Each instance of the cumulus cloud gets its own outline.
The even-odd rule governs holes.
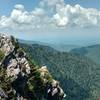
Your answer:
[[[63,7],[59,9],[57,7],[57,13],[53,15],[54,22],[59,26],[75,25],[77,26],[86,27],[93,25],[94,26],[99,25],[100,21],[100,11],[97,10],[92,8],[84,8],[79,5],[72,6],[68,5],[64,6]]]
[[[24,6],[20,4],[18,4],[14,6],[16,10],[17,9],[20,10],[24,10]]]
[[[51,7],[58,5],[56,4],[64,5],[64,0],[41,0],[40,5],[40,6],[44,7],[45,6],[51,6],[49,7],[53,6]]]
[[[64,0],[41,0],[39,4],[41,8],[46,9],[46,12],[52,14],[54,14],[56,11],[56,7],[57,5],[62,6],[64,6],[65,5]]]
[[[20,4],[16,5],[15,6],[15,7],[12,11],[10,16],[9,17],[3,16],[1,16],[0,21],[0,27],[3,28],[19,29],[28,29],[39,28],[41,25],[43,27],[47,21],[47,15],[46,17],[44,9],[40,8],[36,8],[33,10],[29,12],[25,10],[24,6],[22,5],[18,5]]]
[[[64,0],[42,0],[40,3],[41,6],[39,6],[31,11],[27,11],[23,5],[19,4],[15,5],[15,6],[11,13],[9,17],[5,16],[1,16],[0,19],[0,28],[6,28],[22,30],[29,30],[39,28],[54,27],[65,27],[69,26],[71,27],[72,25],[77,26],[83,27],[96,26],[100,26],[100,11],[96,9],[90,8],[84,8],[79,5],[72,6],[64,3]],[[52,10],[55,12],[51,13],[46,13],[49,11],[43,6],[49,6],[49,10],[52,9],[53,6],[55,10]]]
[[[63,26],[67,25],[69,20],[68,19],[68,18],[64,16],[60,16],[59,14],[55,14],[53,18],[54,19],[57,26]]]

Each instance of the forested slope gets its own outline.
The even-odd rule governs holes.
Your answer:
[[[66,95],[66,100],[99,100],[100,96],[100,67],[98,66],[89,59],[85,57],[79,55],[75,55],[70,53],[63,52],[59,52],[50,47],[36,44],[31,45],[21,44],[19,45],[29,54],[31,58],[35,60],[37,64],[42,65],[47,65],[48,67],[48,68],[54,77],[60,81],[65,91],[67,96]]]

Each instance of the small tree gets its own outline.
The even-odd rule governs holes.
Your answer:
[[[0,50],[0,63],[4,57],[4,53]]]
[[[11,98],[14,98],[14,91],[12,89],[11,82],[9,77],[7,77],[6,71],[1,65],[0,67],[0,89],[1,87],[4,91],[9,97],[9,98],[13,99]],[[5,100],[5,99],[4,98],[4,100]]]

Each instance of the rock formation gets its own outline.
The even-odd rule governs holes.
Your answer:
[[[6,99],[9,100],[45,100],[62,100],[64,96],[65,96],[63,91],[59,84],[59,82],[53,79],[46,66],[41,67],[41,68],[34,65],[30,59],[24,51],[24,50],[20,48],[17,41],[14,37],[5,35],[6,34],[0,34],[0,100]]]

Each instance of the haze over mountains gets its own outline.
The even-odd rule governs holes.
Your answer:
[[[80,45],[76,45],[64,43],[49,43],[37,41],[31,41],[19,39],[17,40],[21,43],[28,44],[38,44],[42,45],[49,46],[59,51],[60,51],[64,52],[62,51],[67,52],[75,48],[77,48],[82,47]]]
[[[100,48],[100,44],[90,45],[86,46],[88,45],[74,45],[65,43],[65,44],[60,43],[58,44],[54,43],[56,44],[44,43],[46,42],[32,41],[28,41],[19,39],[17,40],[21,43],[32,45],[30,44],[37,44],[47,46],[49,46],[55,49],[56,50],[63,52],[68,52],[81,55],[82,56],[86,56],[87,57],[97,64],[100,64],[100,60],[99,62],[100,56],[100,52],[99,54]]]
[[[79,48],[75,48],[70,51],[72,53],[77,54],[88,57],[89,58],[95,62],[95,63],[100,64],[100,44],[96,45],[95,45],[83,47]]]

